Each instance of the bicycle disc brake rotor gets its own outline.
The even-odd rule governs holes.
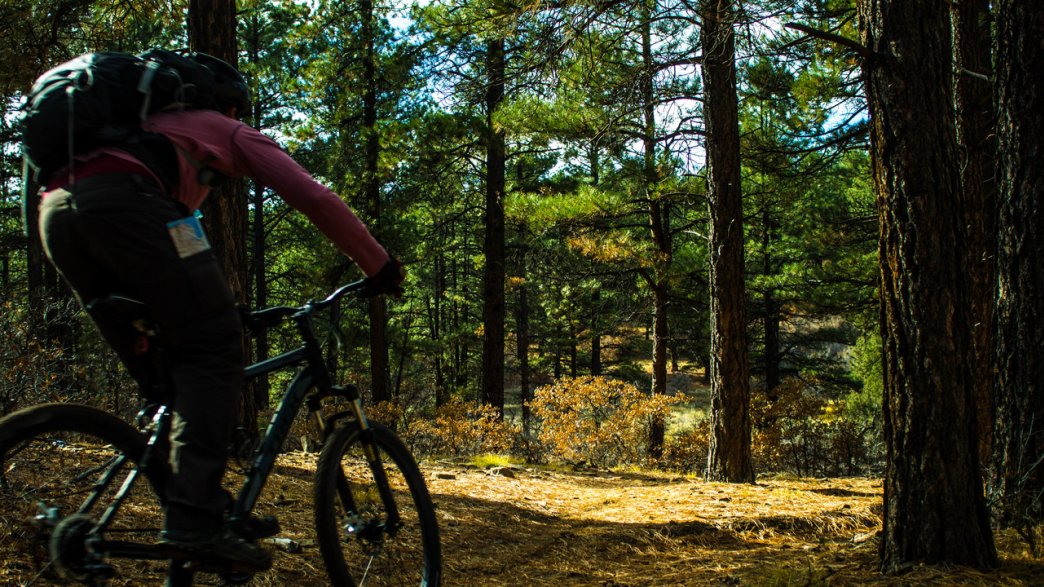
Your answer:
[[[384,530],[385,525],[380,520],[379,516],[374,516],[367,520],[356,514],[347,517],[344,527],[346,539],[357,543],[365,554],[372,556],[378,555],[385,547],[386,534]]]

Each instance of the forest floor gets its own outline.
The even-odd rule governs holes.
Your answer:
[[[516,466],[484,470],[460,461],[438,461],[421,464],[438,511],[444,556],[444,585],[495,587],[563,586],[634,587],[707,586],[802,587],[850,586],[913,587],[956,585],[1044,586],[1044,560],[1030,555],[1022,542],[1010,535],[997,536],[1001,568],[985,573],[959,567],[915,566],[899,576],[879,573],[877,552],[882,493],[880,480],[858,478],[813,480],[779,476],[759,478],[757,485],[729,485],[664,474],[594,470],[557,470]],[[253,579],[253,586],[328,586],[312,530],[310,490],[315,454],[293,453],[284,456],[261,502],[262,513],[277,513],[285,529],[283,534],[304,546],[296,553],[276,551],[274,569]]]
[[[514,466],[483,469],[462,460],[428,461],[420,464],[436,505],[442,540],[445,586],[516,587],[544,586],[641,587],[707,586],[802,587],[1044,586],[1044,559],[1030,555],[1024,543],[1011,534],[997,535],[1001,567],[986,573],[958,567],[915,566],[899,576],[879,573],[877,551],[882,493],[880,481],[866,478],[804,479],[783,476],[761,477],[755,485],[712,484],[698,479],[658,473],[560,469]],[[324,587],[329,584],[314,537],[310,488],[317,455],[296,452],[282,455],[259,502],[258,512],[278,515],[286,537],[298,546],[292,553],[270,546],[275,554],[274,568],[253,578],[252,586]],[[4,585],[54,585],[47,573],[24,572],[34,565],[18,553],[4,552],[0,563],[0,582]],[[123,587],[162,585],[165,564],[143,563],[130,575],[119,575],[112,585]],[[218,585],[216,576],[198,575],[197,585]]]

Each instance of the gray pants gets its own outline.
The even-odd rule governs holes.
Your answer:
[[[243,379],[242,329],[230,288],[211,250],[180,259],[166,225],[187,215],[186,207],[163,194],[154,182],[137,174],[101,174],[83,179],[67,189],[50,193],[41,205],[40,228],[46,253],[83,304],[118,292],[146,302],[164,334],[175,392],[172,404],[174,413],[170,460],[175,477],[167,491],[167,530],[209,530],[218,527],[231,498],[221,486],[237,403]],[[100,325],[102,333],[138,382],[146,386],[140,358],[133,354],[133,339]]]

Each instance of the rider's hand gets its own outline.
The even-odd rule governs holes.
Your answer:
[[[390,256],[388,260],[377,274],[366,279],[366,286],[365,297],[370,297],[384,294],[393,296],[397,298],[401,296],[404,292],[402,285],[406,276],[406,269],[399,260],[394,257]]]

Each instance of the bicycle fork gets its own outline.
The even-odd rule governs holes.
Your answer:
[[[361,399],[354,385],[333,388],[334,393],[350,400],[352,413],[359,428],[360,443],[369,468],[376,484],[381,501],[384,506],[386,518],[383,525],[383,531],[379,534],[394,537],[401,524],[399,512],[374,438],[374,434],[363,411]],[[359,528],[360,514],[359,507],[352,494],[350,485],[342,467],[336,482],[338,495],[344,509],[350,520],[345,529],[347,534],[354,534]],[[324,441],[331,431],[321,409],[313,410]],[[369,538],[368,533],[360,538]]]

